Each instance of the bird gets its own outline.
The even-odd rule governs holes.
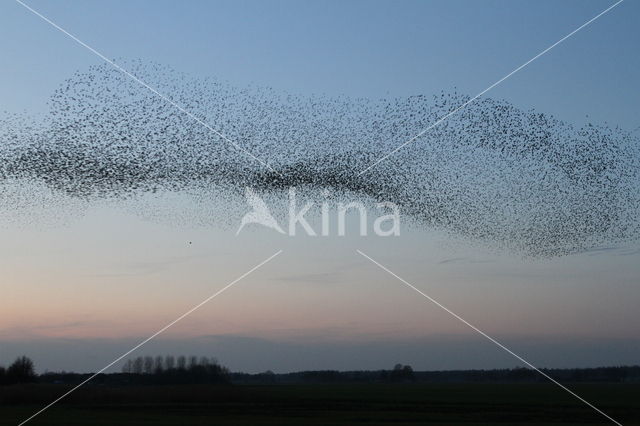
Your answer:
[[[246,213],[242,219],[241,224],[236,233],[238,235],[245,225],[252,223],[260,224],[269,228],[273,229],[282,234],[285,233],[279,225],[275,218],[272,216],[268,207],[265,203],[250,187],[245,187],[245,196],[249,205],[253,208],[253,211]]]
[[[538,110],[523,110],[505,100],[483,97],[469,103],[470,97],[456,90],[377,99],[362,97],[293,94],[266,87],[237,86],[219,81],[215,76],[195,77],[160,64],[128,59],[122,65],[206,123],[202,125],[105,62],[74,73],[51,94],[49,112],[40,119],[29,114],[0,113],[0,227],[5,216],[29,221],[43,206],[35,191],[45,185],[49,204],[56,212],[83,213],[84,209],[67,209],[69,203],[136,201],[136,211],[149,219],[213,224],[209,201],[222,212],[213,222],[224,226],[247,210],[242,195],[245,187],[285,199],[288,187],[313,191],[329,189],[336,198],[357,196],[373,203],[390,201],[401,208],[403,216],[419,227],[440,229],[497,248],[534,256],[562,256],[588,247],[640,239],[639,205],[640,157],[639,128],[632,131],[595,123],[578,126]],[[256,194],[259,205],[242,224],[261,223],[282,233],[271,214],[258,218],[258,211],[269,211]],[[154,204],[172,193],[193,198],[195,208],[186,208],[180,203]],[[381,162],[361,177],[360,172],[382,158]],[[214,128],[229,139],[210,131]]]

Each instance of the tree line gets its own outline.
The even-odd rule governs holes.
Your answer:
[[[140,356],[126,361],[122,368],[122,373],[115,373],[101,374],[91,381],[96,383],[120,385],[133,384],[184,384],[207,383],[229,383],[229,371],[214,358],[190,356]],[[8,385],[33,382],[74,384],[80,382],[91,374],[86,374],[67,372],[46,372],[37,376],[33,361],[25,356],[20,356],[7,368],[0,366],[0,385]]]
[[[366,370],[344,371],[329,370],[317,371],[304,371],[278,374],[270,371],[256,374],[240,373],[231,373],[231,383],[241,385],[274,384],[352,383],[531,383],[538,383],[549,381],[538,372],[524,367],[518,367],[509,369],[475,370],[415,371],[409,366],[398,364],[391,370]],[[606,367],[563,369],[540,369],[546,374],[561,382],[574,383],[582,382],[597,383],[640,383],[640,366],[620,366],[618,367]]]
[[[180,370],[209,369],[219,367],[221,368],[216,358],[189,356],[178,356],[168,355],[166,356],[140,356],[126,361],[122,368],[122,373],[137,374],[157,374],[165,371]]]
[[[121,380],[131,384],[177,384],[200,383],[229,383],[229,370],[218,363],[218,359],[206,357],[186,356],[182,355],[178,356],[169,355],[159,356],[140,356],[126,361],[122,367],[122,375]]]
[[[205,357],[168,355],[166,356],[139,356],[128,360],[124,363],[121,373],[100,374],[91,381],[95,384],[115,386],[137,384],[199,384],[212,383],[257,384],[333,383],[338,382],[390,383],[397,382],[431,383],[458,382],[539,382],[547,380],[536,371],[520,367],[509,369],[479,370],[415,371],[408,365],[396,364],[393,369],[369,371],[364,370],[350,371],[325,370],[321,371],[305,371],[277,374],[270,371],[256,374],[251,374],[238,372],[232,373],[214,358]],[[0,365],[0,385],[37,382],[42,383],[77,384],[90,377],[91,373],[48,372],[36,375],[33,361],[26,356],[20,356],[6,368]],[[640,382],[640,366],[619,366],[614,367],[579,368],[571,369],[542,369],[543,372],[556,379],[565,382]]]
[[[129,383],[148,384],[162,384],[169,383],[173,384],[192,383],[229,383],[229,372],[227,368],[220,365],[215,358],[190,356],[178,356],[168,355],[166,356],[140,356],[126,361],[122,368],[122,372]]]

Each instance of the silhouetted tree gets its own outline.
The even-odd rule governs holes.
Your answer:
[[[190,356],[189,359],[188,363],[189,365],[189,369],[193,369],[198,366],[198,358],[195,356]]]
[[[33,361],[25,356],[21,356],[16,359],[13,364],[10,365],[6,371],[7,382],[12,383],[21,383],[34,382],[36,378]]]
[[[154,360],[154,373],[161,373],[164,369],[164,360],[162,356],[156,356]]]
[[[143,370],[145,374],[152,374],[154,369],[154,361],[153,357],[149,356],[144,356],[144,361]]]
[[[393,381],[413,381],[415,379],[412,367],[408,365],[396,364],[390,374],[390,379]]]
[[[166,371],[167,370],[171,370],[175,368],[175,357],[171,355],[166,355],[164,363]]]
[[[142,374],[144,362],[142,357],[137,357],[133,362],[133,369],[132,373],[137,374]]]
[[[179,356],[177,359],[177,368],[181,370],[187,369],[186,368],[186,357],[184,356]]]
[[[125,363],[122,368],[122,372],[125,373],[132,373],[134,372],[133,365],[133,361],[130,359],[128,359]]]

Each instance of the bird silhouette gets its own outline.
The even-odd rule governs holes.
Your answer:
[[[284,232],[277,222],[275,218],[272,216],[268,207],[262,199],[250,188],[246,186],[245,191],[245,196],[249,205],[253,208],[253,211],[246,213],[241,221],[241,224],[236,233],[237,236],[246,224],[255,223],[274,229],[278,232],[284,234]]]

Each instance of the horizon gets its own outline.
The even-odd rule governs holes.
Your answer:
[[[274,370],[344,369],[359,362],[371,369],[402,362],[418,370],[433,368],[511,368],[522,363],[379,268],[368,256],[539,367],[564,368],[638,364],[640,334],[636,326],[640,259],[638,239],[638,103],[640,55],[636,53],[638,3],[625,2],[527,66],[442,126],[364,175],[364,166],[415,134],[439,114],[480,91],[605,9],[609,2],[409,2],[398,8],[391,2],[276,3],[192,2],[179,7],[175,4],[52,2],[34,0],[28,4],[107,56],[152,82],[242,143],[254,158],[214,137],[78,44],[15,2],[0,4],[5,61],[0,86],[2,105],[0,166],[0,262],[3,298],[0,302],[0,365],[24,353],[36,361],[36,368],[95,371],[280,250],[282,254],[144,346],[140,353],[165,353],[178,346],[197,355],[216,356],[225,366],[251,372]],[[339,201],[361,201],[367,209],[382,201],[397,202],[401,210],[399,236],[358,235],[357,209],[347,215],[346,236],[283,235],[253,223],[234,235],[248,209],[243,192],[255,186],[281,224],[289,187],[318,200],[324,176]],[[546,131],[570,152],[546,150],[531,142],[532,158],[514,151],[530,142],[525,130],[537,135]],[[517,130],[505,140],[472,149],[466,144],[482,128],[496,138],[502,126]],[[393,123],[375,130],[384,111]],[[498,111],[512,114],[483,127]],[[319,231],[322,219],[318,214],[308,220]],[[128,140],[149,135],[144,145]],[[275,176],[291,169],[290,181]],[[130,138],[112,139],[121,130]],[[579,152],[586,145],[596,154]],[[120,362],[106,372],[121,370]]]

